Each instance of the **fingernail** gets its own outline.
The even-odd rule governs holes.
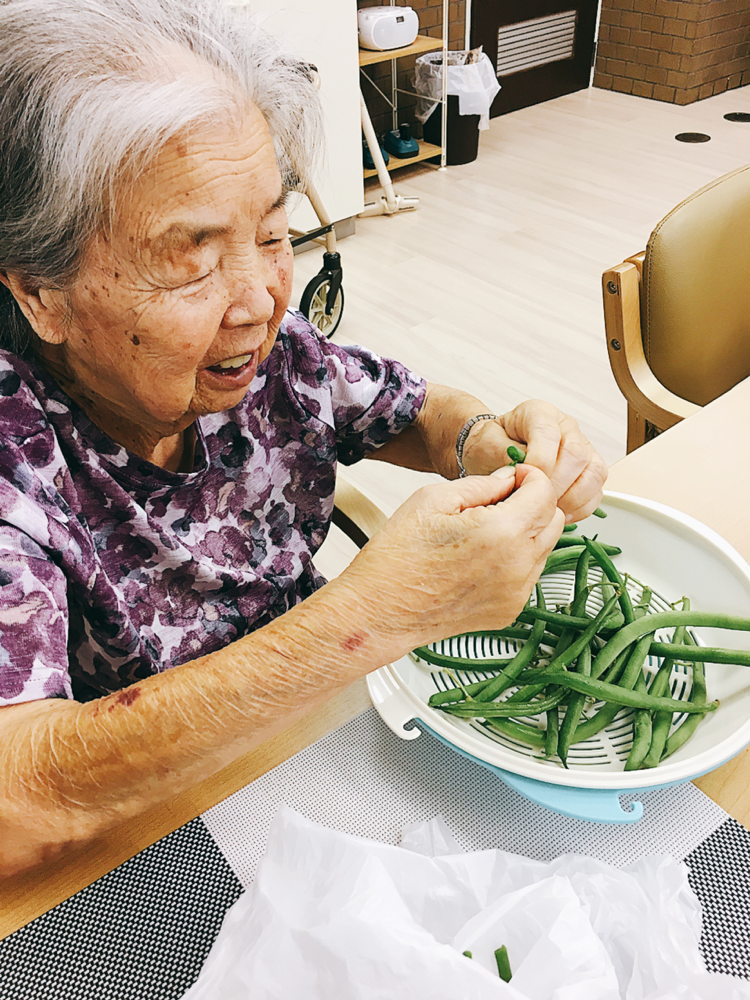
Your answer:
[[[569,524],[573,522],[573,516],[569,514],[565,516],[565,524]]]
[[[503,466],[492,473],[495,477],[502,478],[515,478],[515,466]]]

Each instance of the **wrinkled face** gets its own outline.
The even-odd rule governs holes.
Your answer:
[[[290,296],[293,259],[279,173],[266,123],[258,110],[253,108],[241,126],[208,132],[168,144],[149,173],[142,175],[119,206],[112,232],[97,238],[67,299],[68,312],[63,343],[57,350],[56,375],[62,363],[65,386],[95,421],[121,442],[132,439],[135,426],[142,425],[168,436],[185,428],[199,415],[228,409],[239,403],[274,342]]]

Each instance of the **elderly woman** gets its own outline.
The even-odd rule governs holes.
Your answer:
[[[196,0],[7,0],[0,5],[0,344],[0,868],[5,874],[32,866],[203,779],[361,676],[423,642],[512,621],[525,602],[565,522],[588,515],[601,498],[604,465],[570,419],[544,403],[528,403],[491,420],[482,402],[464,393],[428,384],[396,362],[328,343],[289,304],[293,266],[284,205],[288,190],[307,172],[318,121],[315,91],[304,75],[239,10]],[[329,529],[337,461],[347,464],[369,457],[440,473],[450,482],[422,489],[404,505],[339,578],[324,586],[311,561]],[[511,441],[528,448],[528,465],[503,469]]]

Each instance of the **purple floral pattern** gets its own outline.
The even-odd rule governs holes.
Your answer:
[[[377,357],[361,347],[339,347],[323,339],[301,314],[289,311],[274,346],[238,408],[198,420],[194,471],[185,475],[164,470],[125,450],[100,431],[39,366],[0,351],[0,705],[56,696],[87,701],[220,648],[277,617],[316,590],[323,582],[311,560],[327,534],[333,505],[336,463],[356,463],[414,420],[424,400],[424,382],[397,362]]]

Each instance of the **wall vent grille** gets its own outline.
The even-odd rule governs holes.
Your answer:
[[[496,68],[498,77],[508,76],[522,71],[573,57],[577,12],[573,10],[500,27],[498,33],[497,64]]]

